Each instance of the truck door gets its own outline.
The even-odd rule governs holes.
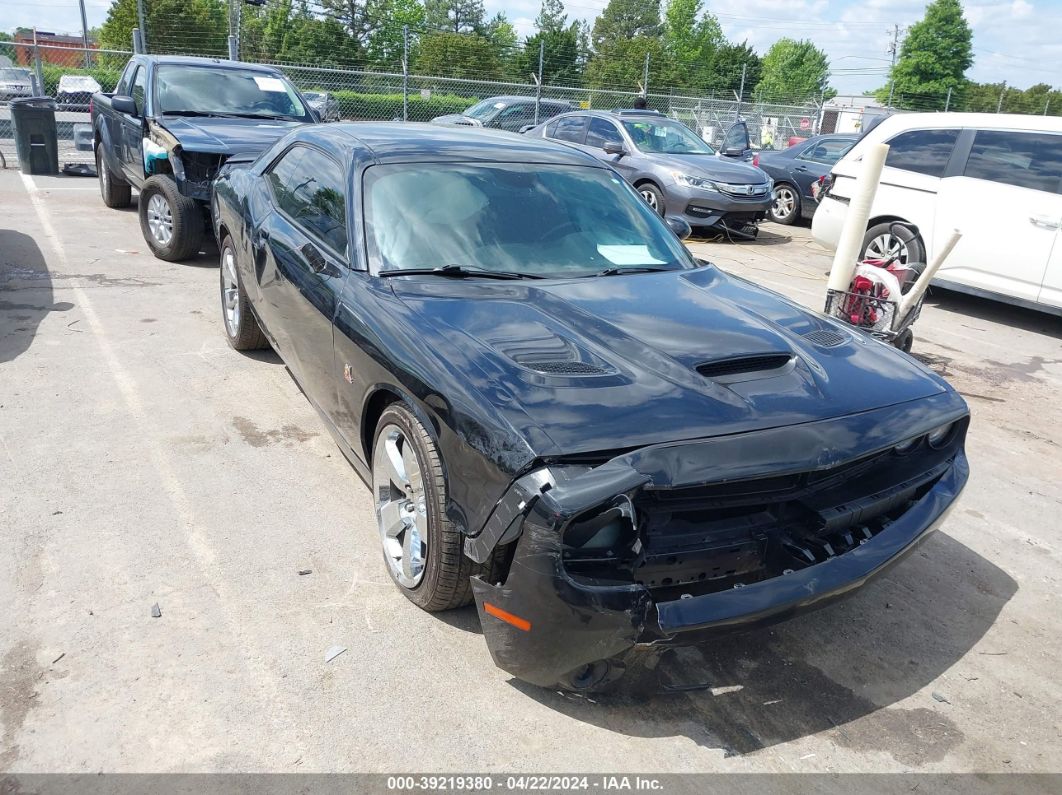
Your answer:
[[[139,65],[131,81],[130,94],[136,106],[136,115],[132,115],[114,112],[119,119],[118,154],[126,179],[136,186],[141,185],[144,179],[144,169],[142,143],[144,132],[143,114],[146,110],[147,78],[147,65]]]

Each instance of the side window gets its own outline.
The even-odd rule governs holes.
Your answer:
[[[734,123],[728,130],[725,136],[723,147],[724,152],[736,150],[744,151],[750,148],[749,132],[747,126],[743,123]]]
[[[551,138],[556,137],[556,133],[559,123],[558,121],[554,121],[546,126],[545,131],[545,136]]]
[[[964,176],[1043,191],[1059,192],[1062,181],[1062,134],[978,130],[964,172]]]
[[[132,74],[137,67],[135,62],[130,60],[124,70],[115,89],[115,94],[125,96],[129,95]]]
[[[341,167],[328,156],[309,147],[296,146],[283,156],[271,169],[268,176],[278,206],[306,231],[324,242],[339,253],[345,254],[347,242],[344,181]]]
[[[852,147],[854,142],[848,139],[827,139],[816,143],[806,149],[797,159],[815,162],[828,165],[834,164]]]
[[[918,130],[902,133],[888,141],[890,148],[885,165],[892,167],[936,177],[942,177],[959,134],[957,128],[943,130]]]
[[[558,122],[554,137],[559,140],[582,144],[586,135],[587,120],[587,116],[573,116],[563,118]]]
[[[512,122],[528,120],[533,120],[534,114],[534,105],[527,103],[516,103],[500,111],[495,118],[495,122]]]
[[[134,101],[138,115],[143,115],[145,108],[147,77],[147,68],[143,66],[139,66],[132,81],[131,94]]]
[[[586,137],[586,145],[594,147],[603,148],[606,143],[623,143],[622,136],[613,124],[607,120],[595,117],[591,117]]]

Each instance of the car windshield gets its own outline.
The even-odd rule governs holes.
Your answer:
[[[29,76],[28,72],[23,70],[12,68],[0,68],[0,80],[7,81],[21,81],[28,80]]]
[[[715,155],[715,150],[700,138],[689,128],[679,122],[663,119],[638,119],[636,120],[624,120],[623,125],[639,150],[645,153],[676,154],[694,154]]]
[[[481,101],[464,111],[462,115],[481,121],[490,117],[506,106],[506,103],[495,99],[487,99]]]
[[[200,66],[167,64],[159,67],[157,81],[159,112],[166,114],[236,115],[269,118],[306,119],[307,113],[295,90],[287,80],[277,75],[258,71]]]
[[[588,276],[630,268],[650,270],[692,268],[696,263],[659,217],[642,201],[628,184],[607,169],[587,166],[500,163],[478,164],[410,164],[374,166],[366,171],[364,185],[366,240],[370,259],[376,271],[442,268],[446,266],[556,278]]]

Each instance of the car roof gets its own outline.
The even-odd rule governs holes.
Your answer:
[[[503,96],[490,97],[480,101],[485,102],[503,102],[507,104],[517,102],[535,102],[536,98],[532,96],[502,95]],[[542,98],[540,102],[545,103],[571,105],[571,101],[559,99]]]
[[[910,129],[943,129],[966,128],[1062,132],[1062,120],[1057,117],[1019,114],[971,113],[953,112],[937,113],[896,113],[885,118],[866,135],[877,138]]]
[[[189,56],[165,55],[140,55],[139,57],[160,65],[177,64],[203,66],[207,65],[222,68],[267,72],[272,74],[281,72],[275,67],[254,63],[233,61],[226,59]]]
[[[389,122],[339,122],[300,128],[293,136],[301,140],[324,144],[347,157],[361,148],[378,163],[421,162],[526,162],[604,167],[597,158],[573,148],[541,138],[485,128],[451,127],[421,123]]]

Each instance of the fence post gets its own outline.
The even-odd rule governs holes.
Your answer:
[[[747,69],[747,64],[743,63],[741,79],[737,100],[735,115],[735,121],[740,120],[741,114],[741,109],[743,97],[744,87],[746,79]]]
[[[37,31],[35,26],[33,29],[33,59],[35,75],[38,89],[37,96],[43,96],[47,93],[44,81],[42,65],[39,48],[37,42]]]
[[[132,45],[134,54],[143,54],[144,51],[142,35],[140,28],[133,28],[132,33]]]
[[[540,47],[538,67],[537,78],[534,123],[537,127],[539,123],[540,113],[540,107],[542,92],[543,71],[544,59],[544,40],[540,40]]]
[[[403,122],[408,121],[408,89],[409,67],[409,25],[403,25],[403,46],[402,67],[403,79],[402,83],[403,105]]]
[[[948,90],[945,105],[944,112],[948,112],[950,106],[950,102],[952,95],[952,87],[949,87]]]
[[[1043,113],[1044,116],[1048,115],[1048,111],[1050,104],[1050,98],[1048,98],[1045,103],[1045,107]]]
[[[649,78],[650,54],[647,50],[645,57],[643,79],[643,93],[647,100],[648,99],[649,89]]]
[[[140,33],[141,45],[141,50],[143,53],[147,53],[148,43],[147,32],[145,22],[143,0],[137,0],[137,6],[138,24]]]
[[[997,106],[997,114],[1001,112],[1003,102],[1006,92],[1007,88],[1006,81],[1004,81],[1003,85]]]

